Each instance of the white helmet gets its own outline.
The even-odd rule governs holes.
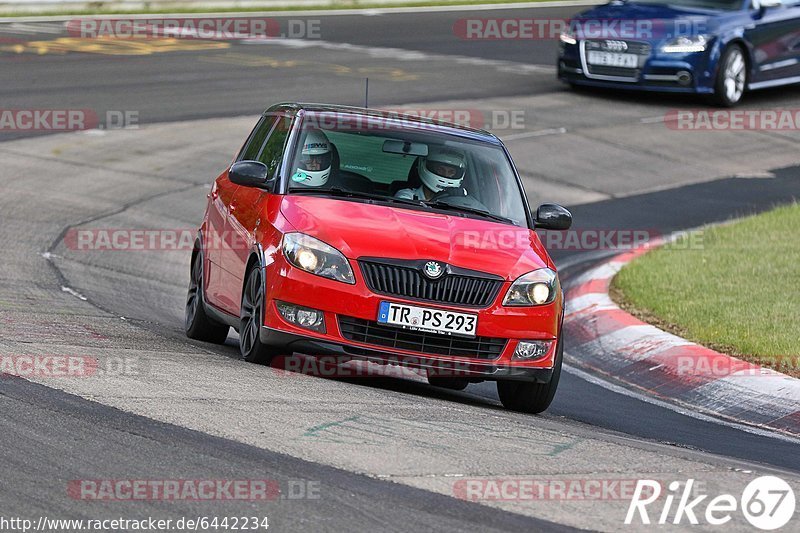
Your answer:
[[[323,132],[318,130],[309,130],[303,143],[296,171],[291,178],[294,183],[310,187],[320,187],[326,184],[331,173],[332,155],[331,144]]]
[[[465,175],[466,167],[465,159],[462,153],[453,149],[445,147],[431,147],[427,156],[418,158],[418,172],[422,182],[427,188],[435,192],[439,192],[446,188],[460,187]]]

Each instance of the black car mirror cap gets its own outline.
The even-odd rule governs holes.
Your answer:
[[[569,210],[558,204],[541,204],[537,209],[534,222],[534,229],[557,230],[567,230],[571,227],[573,219],[572,215]]]
[[[243,186],[264,188],[267,184],[268,172],[268,167],[263,163],[256,161],[246,161],[235,162],[229,170],[228,177],[232,183]]]

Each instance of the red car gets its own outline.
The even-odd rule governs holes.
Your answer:
[[[224,343],[231,326],[239,332],[242,357],[251,362],[268,363],[275,356],[296,353],[399,364],[426,370],[431,384],[462,390],[469,382],[496,381],[500,400],[509,409],[538,413],[548,408],[557,388],[562,363],[564,298],[555,267],[533,228],[561,230],[570,228],[572,215],[560,205],[544,204],[531,214],[519,176],[503,143],[489,132],[407,116],[358,108],[312,104],[280,104],[267,109],[230,167],[215,180],[193,253],[185,325],[189,338]]]

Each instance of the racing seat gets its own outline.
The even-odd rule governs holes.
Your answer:
[[[331,150],[332,154],[331,163],[331,174],[333,186],[356,192],[372,193],[374,188],[372,181],[366,177],[356,173],[343,170],[340,167],[340,159],[338,151],[335,145],[331,142]]]
[[[389,187],[389,192],[391,196],[394,196],[399,190],[407,188],[417,189],[422,185],[418,170],[418,166],[419,156],[414,161],[409,170],[407,180],[405,181],[400,180],[392,181]]]

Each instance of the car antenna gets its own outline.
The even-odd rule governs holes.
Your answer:
[[[365,78],[365,102],[364,107],[367,108],[370,106],[368,105],[369,99],[369,77]]]

